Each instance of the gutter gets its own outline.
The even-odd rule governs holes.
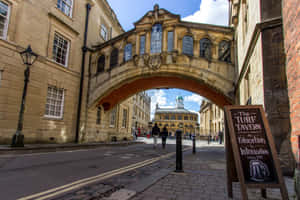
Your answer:
[[[91,6],[88,2],[86,5],[86,18],[85,23],[84,40],[82,50],[82,58],[81,69],[80,84],[78,102],[77,113],[76,128],[75,143],[79,143],[79,134],[80,124],[81,110],[82,100],[83,86],[84,76],[85,66],[85,62],[86,52],[88,51],[87,44],[88,25],[89,21],[89,15],[91,8]]]

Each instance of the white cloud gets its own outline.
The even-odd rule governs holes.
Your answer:
[[[151,99],[151,119],[155,118],[154,117],[155,110],[157,102],[160,105],[158,106],[163,106],[167,104],[167,98],[165,96],[165,92],[162,90],[152,90],[149,95],[150,95]]]
[[[229,7],[228,0],[202,0],[200,5],[200,9],[193,14],[182,19],[184,21],[189,21],[193,22],[210,24],[227,26],[228,24],[228,9]]]
[[[200,106],[203,100],[203,97],[196,94],[192,94],[191,96],[186,96],[184,97],[184,101],[194,102],[198,104]]]

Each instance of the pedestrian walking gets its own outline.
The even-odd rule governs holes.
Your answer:
[[[220,130],[218,134],[219,138],[219,143],[222,144],[223,140],[223,131]]]
[[[162,148],[165,149],[167,137],[168,137],[168,131],[166,127],[165,125],[161,134],[162,140]]]
[[[157,139],[160,134],[160,130],[158,126],[157,127],[157,123],[155,123],[154,127],[152,129],[152,135],[154,140],[154,144],[153,148],[156,148],[157,144]]]

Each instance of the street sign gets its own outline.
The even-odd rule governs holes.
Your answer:
[[[283,199],[288,199],[286,188],[282,176],[273,139],[263,108],[257,105],[252,105],[250,106],[225,106],[224,111],[225,111],[226,129],[226,152],[227,162],[228,184],[228,195],[232,198],[232,182],[237,181],[241,182],[241,187],[243,199],[248,199],[247,194],[247,188],[258,188],[262,189],[262,196],[266,198],[266,188],[280,188]]]

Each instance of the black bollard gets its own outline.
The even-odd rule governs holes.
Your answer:
[[[196,152],[196,141],[195,137],[196,139],[195,135],[192,136],[193,144],[193,154],[197,153]]]
[[[182,136],[181,138],[182,131],[180,130],[176,130],[176,168],[175,172],[179,172],[177,173],[183,172],[182,159]]]

